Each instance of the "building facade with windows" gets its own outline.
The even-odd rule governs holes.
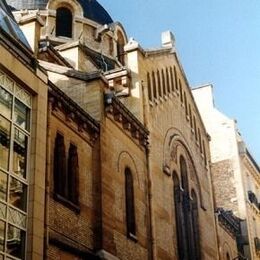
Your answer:
[[[0,180],[1,184],[0,201],[0,259],[24,259],[26,255],[32,259],[35,259],[42,254],[42,245],[44,234],[44,209],[45,180],[46,132],[47,92],[48,91],[47,80],[47,74],[39,66],[28,43],[5,2],[1,0],[0,7],[0,51],[1,55],[0,62]]]
[[[249,259],[260,259],[259,252],[259,230],[260,224],[259,213],[259,185],[260,171],[259,167],[248,150],[238,130],[237,125],[235,120],[229,118],[218,110],[214,105],[213,96],[213,89],[212,85],[206,85],[193,89],[193,93],[207,130],[211,137],[210,147],[211,153],[213,186],[215,193],[215,199],[217,207],[221,207],[227,210],[232,210],[235,216],[240,219],[241,233],[237,240],[239,251]]]
[[[36,58],[35,63],[39,68],[36,72],[22,73],[20,77],[25,83],[18,81],[32,99],[30,104],[3,86],[3,106],[12,102],[12,117],[2,116],[13,126],[10,135],[10,147],[7,133],[1,141],[1,151],[12,168],[8,170],[1,166],[1,178],[8,179],[8,193],[3,193],[1,201],[9,211],[14,209],[27,218],[26,227],[11,224],[10,229],[20,228],[20,240],[8,239],[9,215],[3,218],[3,251],[4,259],[26,259],[130,259],[231,259],[237,256],[235,239],[236,225],[228,218],[222,218],[220,222],[216,222],[210,167],[209,138],[176,51],[174,36],[169,32],[162,33],[162,45],[157,49],[145,50],[133,39],[128,39],[122,25],[114,21],[99,3],[95,0],[8,0],[14,15]],[[29,197],[27,210],[13,202],[19,194]],[[24,154],[30,153],[29,160],[36,169],[30,168],[30,179],[23,168],[26,160]],[[45,78],[44,86],[37,88],[37,82],[30,79],[30,74]],[[8,248],[16,245],[19,241],[25,243],[19,247],[22,253],[10,253]],[[18,181],[23,184],[24,190],[28,187],[28,192],[15,191]],[[35,132],[39,129],[32,124],[38,122],[41,126],[36,139]],[[43,98],[38,106],[38,95]],[[32,123],[28,129],[29,119]]]

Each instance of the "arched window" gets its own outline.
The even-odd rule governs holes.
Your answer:
[[[71,11],[67,8],[63,7],[61,7],[57,9],[56,16],[56,36],[62,36],[70,38],[72,37],[72,15]]]
[[[117,57],[119,61],[122,65],[125,65],[124,54],[124,47],[125,43],[124,38],[121,32],[118,32],[117,37]]]
[[[198,202],[196,194],[193,190],[192,193],[192,200],[190,197],[188,175],[188,170],[186,162],[183,156],[180,156],[179,164],[180,162],[181,184],[184,191],[180,191],[180,186],[178,178],[176,172],[173,173],[174,189],[175,216],[176,224],[177,241],[178,255],[180,260],[199,260],[201,255],[200,250],[199,224],[198,207]]]
[[[75,145],[71,144],[70,143],[68,162],[68,199],[75,204],[78,204],[79,192],[78,188],[79,184],[79,168],[78,157],[77,148]]]
[[[56,136],[55,140],[54,155],[54,168],[53,166],[54,174],[54,192],[62,196],[65,196],[66,178],[66,155],[65,150],[64,137],[59,133],[57,133]]]
[[[136,236],[136,230],[135,213],[134,196],[134,192],[133,177],[130,169],[126,167],[125,172],[125,197],[126,211],[126,215],[127,233],[128,237],[130,237],[132,238]]]
[[[78,210],[79,196],[79,165],[77,148],[74,144],[70,144],[68,152],[66,154],[66,149],[64,140],[64,136],[59,133],[57,133],[55,138],[54,157],[53,173],[54,177],[54,197],[58,200],[70,207],[74,209]]]

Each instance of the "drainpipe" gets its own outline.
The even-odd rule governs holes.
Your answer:
[[[148,184],[148,206],[149,224],[149,235],[150,235],[148,243],[149,247],[149,254],[148,259],[151,260],[155,259],[155,247],[154,236],[155,238],[154,229],[153,213],[152,196],[152,182],[150,168],[149,156],[150,152],[148,147],[146,147],[146,160],[147,166]]]
[[[148,251],[148,259],[150,260],[154,260],[156,255],[155,247],[155,243],[154,224],[153,212],[152,193],[152,181],[150,167],[150,150],[148,146],[148,144],[145,149],[146,157],[146,165],[148,180],[147,190],[148,204],[148,216],[149,222],[148,226],[149,230]],[[141,82],[142,90],[143,111],[144,126],[147,127],[148,125],[148,117],[147,119],[148,112],[148,108],[147,110],[148,105],[148,101],[145,94],[144,88],[143,81]]]

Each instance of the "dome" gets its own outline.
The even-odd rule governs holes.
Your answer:
[[[112,18],[110,16],[104,8],[95,0],[77,0],[77,2],[81,5],[83,10],[84,16],[85,17],[96,22],[100,24],[108,24],[113,22]],[[48,0],[6,0],[9,5],[17,10],[26,9],[30,9],[28,10],[35,9],[46,9],[47,3],[48,5]],[[63,1],[66,2],[66,0]]]

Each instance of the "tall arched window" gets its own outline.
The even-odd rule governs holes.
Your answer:
[[[128,237],[130,237],[132,238],[136,236],[136,230],[135,213],[134,194],[134,186],[132,173],[130,169],[126,167],[125,172],[125,195],[126,215],[127,233]]]
[[[71,11],[67,8],[63,7],[61,7],[57,9],[56,16],[56,36],[62,36],[70,38],[72,37],[72,15]]]
[[[55,140],[54,155],[54,168],[53,166],[54,174],[54,192],[62,196],[65,196],[66,178],[66,154],[65,150],[64,137],[59,133],[57,133],[56,136]]]
[[[176,223],[177,243],[179,260],[199,260],[201,256],[200,249],[199,227],[198,204],[196,193],[192,190],[192,200],[190,197],[188,175],[188,170],[186,162],[183,156],[180,156],[179,164],[180,162],[181,184],[184,191],[180,191],[179,185],[179,181],[176,173],[173,173],[174,188],[175,216]]]

